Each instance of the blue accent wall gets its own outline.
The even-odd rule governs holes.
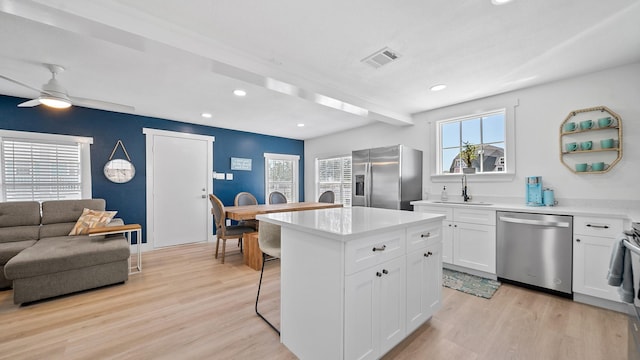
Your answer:
[[[118,113],[73,106],[68,109],[58,110],[40,106],[29,108],[17,108],[24,99],[0,95],[0,129],[92,137],[94,141],[91,150],[92,193],[94,198],[105,198],[108,210],[118,210],[118,216],[128,223],[139,223],[146,229],[146,169],[145,136],[142,132],[142,128],[149,128],[212,136],[216,137],[213,146],[213,170],[222,173],[233,173],[234,180],[213,180],[213,192],[227,206],[233,205],[234,197],[238,192],[245,191],[253,193],[261,204],[265,201],[264,160],[264,153],[280,153],[300,156],[299,171],[299,193],[300,201],[304,201],[304,141],[200,125],[190,124],[158,118]],[[118,139],[122,140],[136,169],[136,175],[130,182],[123,184],[115,184],[106,179],[103,173],[103,169]],[[252,160],[252,171],[230,171],[230,157],[248,158]],[[120,146],[113,158],[126,158]]]

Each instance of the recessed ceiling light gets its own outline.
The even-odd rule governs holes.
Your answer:
[[[500,5],[508,3],[512,1],[513,0],[491,0],[491,3],[495,5]]]
[[[204,112],[200,115],[204,118],[211,118],[212,116],[212,114],[210,113]]]
[[[241,97],[246,96],[246,91],[239,89],[237,89],[233,91],[234,95]]]
[[[431,87],[430,86],[430,90],[434,92],[439,91],[440,91],[446,88],[447,86],[443,84],[438,84]]]
[[[306,125],[302,123],[298,123],[297,126],[299,127],[303,127]]]

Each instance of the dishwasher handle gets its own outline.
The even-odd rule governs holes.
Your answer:
[[[555,227],[568,228],[570,224],[567,222],[560,222],[546,221],[534,220],[515,218],[501,216],[499,219],[500,221],[519,224],[524,224],[528,225],[541,226]]]

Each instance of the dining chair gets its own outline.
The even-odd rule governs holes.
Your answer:
[[[325,203],[334,203],[335,201],[335,194],[333,191],[329,190],[324,192],[320,195],[318,202]]]
[[[216,247],[215,258],[218,259],[219,244],[222,239],[222,249],[221,262],[225,263],[226,243],[226,239],[238,239],[240,244],[244,233],[255,232],[254,228],[247,226],[236,225],[230,226],[226,226],[226,219],[224,206],[218,197],[212,194],[209,194],[209,198],[211,203],[216,227]]]
[[[236,195],[234,202],[234,206],[258,205],[258,202],[255,196],[248,192],[241,192]],[[258,229],[258,220],[242,220],[238,222],[238,225],[243,226],[248,226],[253,228],[256,232]]]
[[[287,199],[283,193],[276,191],[274,191],[269,194],[269,204],[276,204],[287,203]]]
[[[279,225],[263,222],[259,228],[258,242],[260,250],[262,251],[262,266],[255,306],[255,313],[261,318],[273,329],[280,335],[280,331],[258,311],[258,305],[261,287],[264,271],[264,267],[266,262],[280,259],[281,253],[281,228]]]

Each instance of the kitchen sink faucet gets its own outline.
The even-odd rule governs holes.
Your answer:
[[[470,200],[471,198],[468,194],[467,182],[466,175],[463,175],[462,180],[462,195],[464,202],[466,202]]]

